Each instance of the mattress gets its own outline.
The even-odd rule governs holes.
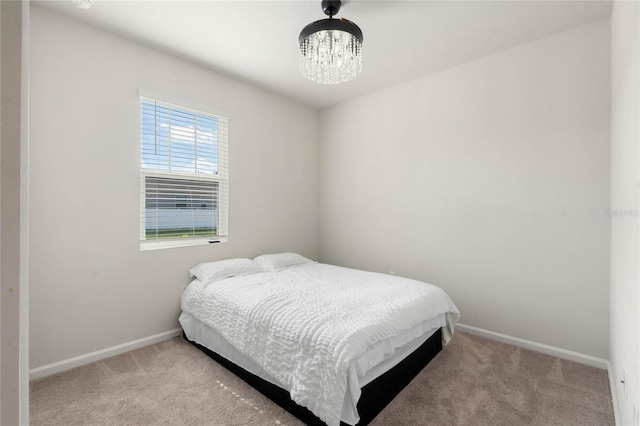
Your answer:
[[[206,347],[268,382],[288,391],[293,401],[309,410],[330,426],[340,423],[356,424],[359,419],[356,407],[363,386],[395,365],[429,338],[437,329],[441,329],[444,345],[450,339],[459,315],[457,308],[443,290],[433,285],[403,278],[314,263],[275,272],[258,273],[202,283],[196,279],[184,291],[181,302],[182,312],[180,319],[187,338]]]
[[[390,337],[367,348],[365,352],[353,360],[349,370],[355,372],[356,381],[348,381],[348,388],[342,408],[341,421],[351,425],[357,424],[359,420],[356,408],[362,387],[363,387],[395,366],[419,347],[440,328],[445,325],[444,315],[440,315],[435,319],[427,321],[399,335]],[[282,386],[256,363],[242,354],[214,330],[193,316],[183,312],[180,316],[179,320],[185,334],[188,339],[209,349],[249,372],[277,386]],[[381,360],[376,363],[371,360]]]

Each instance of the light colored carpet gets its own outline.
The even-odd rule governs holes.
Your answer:
[[[299,421],[195,348],[180,338],[174,339],[32,382],[31,387],[31,425],[301,425]],[[457,333],[452,342],[373,420],[372,425],[523,425],[613,425],[614,421],[607,375],[605,371],[462,333]]]

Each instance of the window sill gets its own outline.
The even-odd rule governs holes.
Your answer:
[[[219,236],[217,237],[202,238],[181,240],[164,240],[160,241],[156,240],[152,241],[140,241],[140,250],[143,251],[155,250],[172,248],[205,245],[220,243],[227,243],[227,236]]]

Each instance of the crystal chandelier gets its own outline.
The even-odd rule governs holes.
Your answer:
[[[315,82],[326,84],[336,84],[348,81],[356,77],[362,71],[362,49],[363,36],[362,32],[356,24],[346,19],[333,19],[334,15],[338,13],[342,1],[328,0],[322,0],[322,9],[329,18],[314,22],[304,27],[299,36],[300,52],[300,70],[304,76]]]

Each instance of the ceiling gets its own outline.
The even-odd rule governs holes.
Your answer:
[[[44,0],[33,3],[152,47],[165,51],[218,72],[320,109],[337,104],[364,94],[448,68],[565,30],[611,16],[612,1],[542,1],[538,0],[508,1],[384,1],[346,0],[337,16],[353,20],[364,32],[363,55],[363,71],[356,79],[339,85],[327,86],[306,80],[298,71],[298,36],[301,29],[310,22],[325,18],[319,0],[271,1],[117,1],[98,0],[89,10],[79,9],[69,0]]]

